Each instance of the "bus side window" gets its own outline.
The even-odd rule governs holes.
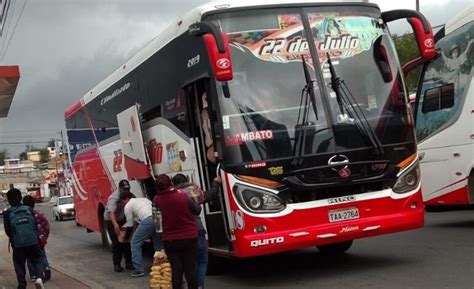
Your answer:
[[[442,86],[430,89],[425,92],[424,99],[422,106],[422,113],[426,113],[443,109],[452,108],[454,105],[454,84],[450,83]]]

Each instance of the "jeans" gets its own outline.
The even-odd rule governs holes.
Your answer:
[[[113,262],[114,265],[121,265],[122,256],[124,257],[126,265],[127,264],[132,264],[132,260],[131,253],[130,243],[121,243],[119,242],[112,223],[111,221],[105,221],[105,225],[108,233],[112,242]],[[123,226],[125,222],[126,221],[118,221],[118,226]]]
[[[38,245],[31,246],[18,248],[13,247],[13,255],[12,253],[14,267],[18,283],[18,289],[27,289],[27,283],[25,279],[26,271],[25,264],[27,259],[31,260],[35,268],[35,272],[37,273],[37,278],[43,278],[43,267],[41,263],[41,258],[43,254]]]
[[[156,226],[151,216],[141,221],[141,222],[138,226],[131,241],[131,245],[132,261],[136,272],[144,272],[144,268],[142,256],[142,247],[145,240],[152,238],[153,244],[155,251],[163,250],[163,245],[161,241],[161,234],[156,232]]]
[[[198,284],[200,287],[204,287],[204,282],[206,274],[208,262],[208,250],[207,241],[205,235],[201,235],[199,236],[198,237],[198,253],[197,276]]]
[[[164,248],[171,265],[173,289],[182,289],[183,275],[184,274],[188,285],[188,289],[198,289],[197,276],[197,264],[196,262],[198,253],[197,242],[197,238],[192,239],[174,240],[164,241]]]
[[[35,278],[38,276],[36,272],[35,266],[34,266],[32,261],[28,257],[27,262],[27,267],[29,272],[30,278]],[[41,260],[41,264],[43,269],[43,273],[46,268],[49,268],[49,264],[48,260],[46,256],[45,248],[40,248],[40,249],[42,253]]]

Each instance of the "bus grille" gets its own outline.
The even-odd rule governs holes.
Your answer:
[[[380,191],[389,187],[388,185],[381,181],[382,182],[376,182],[360,184],[354,184],[338,186],[333,186],[326,188],[321,188],[308,190],[296,191],[284,191],[279,194],[288,203],[301,203],[344,196],[353,195],[367,193],[367,192]]]

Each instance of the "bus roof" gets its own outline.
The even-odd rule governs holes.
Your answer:
[[[67,108],[64,115],[65,119],[70,117],[82,107],[94,99],[103,92],[138,66],[172,40],[186,31],[191,24],[201,21],[201,17],[206,13],[213,11],[224,10],[234,8],[274,6],[279,5],[292,5],[318,3],[369,3],[368,0],[300,0],[295,1],[287,0],[254,0],[250,1],[234,0],[210,2],[197,7],[189,11],[185,16],[174,21],[133,56],[117,69],[109,75],[97,85],[89,91],[79,100]]]
[[[474,4],[470,4],[470,5],[459,14],[457,15],[453,18],[448,21],[445,26],[445,34],[448,34],[466,24],[467,23],[474,21]]]

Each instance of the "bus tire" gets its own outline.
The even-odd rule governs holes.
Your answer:
[[[112,242],[111,240],[108,232],[105,225],[105,222],[102,217],[101,220],[102,224],[101,229],[101,236],[102,246],[106,249],[110,251],[112,251]]]
[[[317,246],[317,249],[320,251],[321,255],[339,255],[345,253],[352,246],[353,242],[353,240],[349,240],[351,241],[346,241],[337,243],[329,244],[325,245]]]
[[[225,266],[225,262],[226,258],[213,255],[209,253],[208,254],[208,262],[206,274],[209,275],[218,275],[222,273],[223,273]]]
[[[474,204],[474,169],[472,169],[469,175],[468,180],[468,194],[469,200],[471,204]]]

